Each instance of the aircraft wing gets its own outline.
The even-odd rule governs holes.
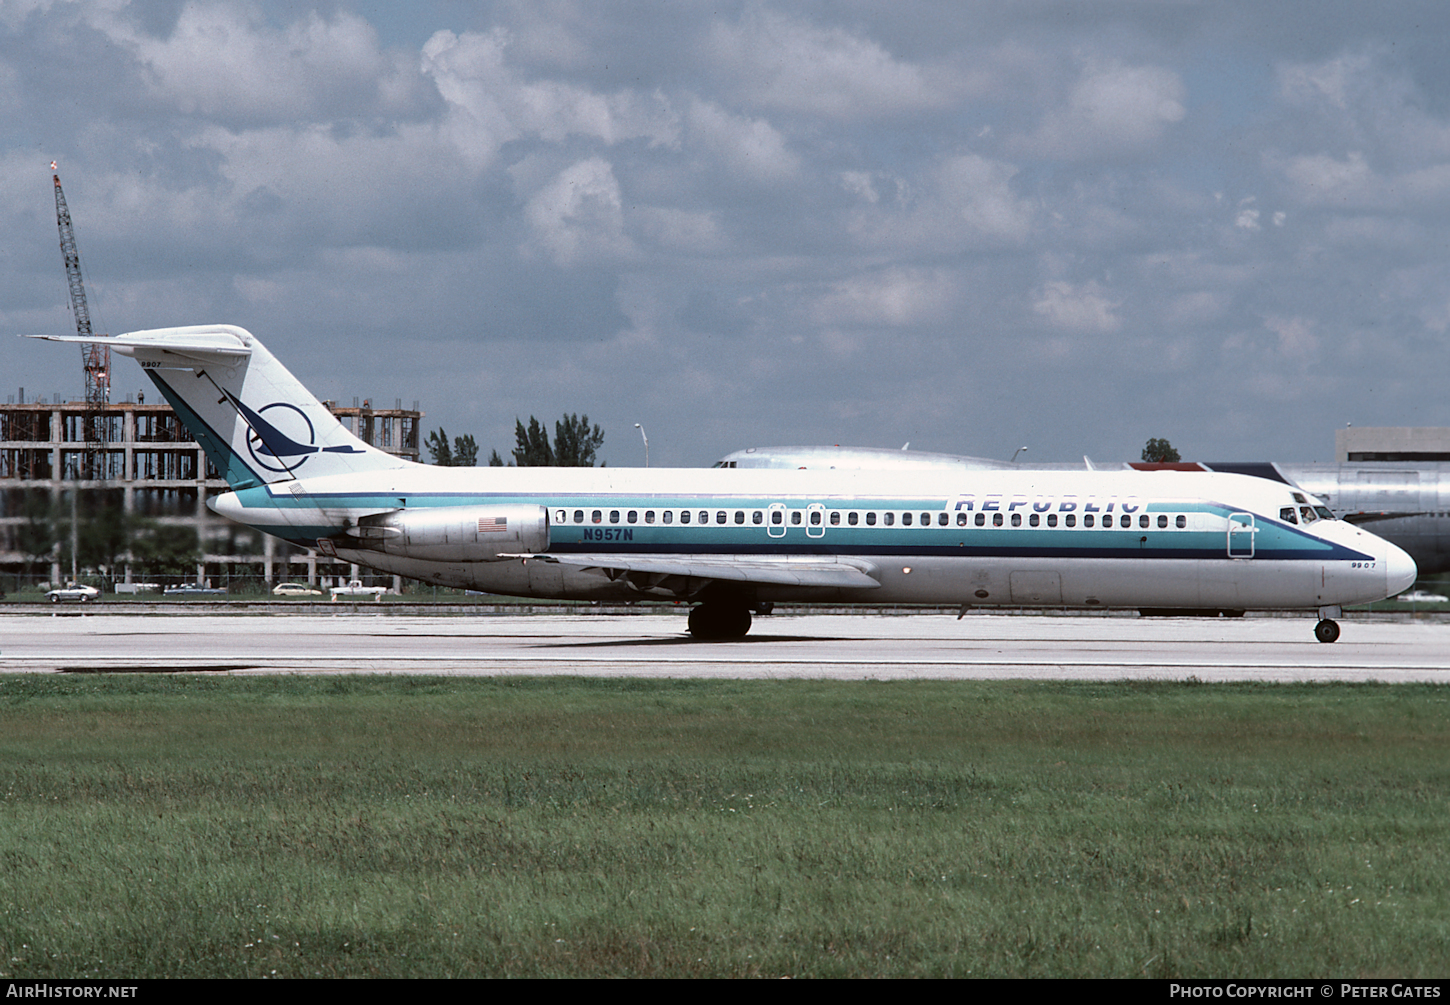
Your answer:
[[[694,594],[710,580],[776,585],[871,589],[879,587],[881,583],[872,575],[876,568],[867,562],[820,557],[773,557],[758,555],[633,555],[573,553],[526,555],[529,560],[552,562],[600,572],[612,580],[625,579],[640,589],[688,595]]]

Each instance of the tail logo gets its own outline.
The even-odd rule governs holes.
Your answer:
[[[319,452],[336,453],[361,453],[365,452],[351,446],[317,447],[314,426],[303,410],[289,403],[274,402],[254,411],[234,395],[224,392],[250,427],[246,443],[252,458],[259,466],[271,472],[293,473],[306,461],[308,456]]]

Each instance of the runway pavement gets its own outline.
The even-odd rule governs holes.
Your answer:
[[[773,678],[810,677],[891,679],[936,678],[1134,679],[1450,681],[1450,624],[1421,621],[1344,621],[1342,640],[1329,646],[1314,641],[1311,618],[1143,619],[1132,617],[1011,616],[973,613],[959,621],[948,615],[814,615],[758,618],[748,638],[734,642],[698,643],[685,634],[685,617],[660,613],[424,616],[371,611],[360,607],[335,613],[287,615],[132,615],[64,609],[0,615],[0,672],[358,673]]]

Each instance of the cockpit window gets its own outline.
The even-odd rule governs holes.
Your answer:
[[[1318,518],[1314,508],[1309,506],[1303,506],[1299,508],[1305,524],[1313,523]]]
[[[1329,520],[1334,519],[1333,515],[1330,510],[1322,506],[1315,506],[1313,509],[1320,519]]]
[[[1291,524],[1298,524],[1295,514],[1295,508],[1291,506],[1280,508],[1280,519]]]

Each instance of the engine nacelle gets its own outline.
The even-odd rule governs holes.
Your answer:
[[[503,555],[545,552],[550,545],[547,508],[535,505],[443,507],[409,510],[363,518],[348,534],[362,540],[365,547],[392,555],[426,560],[450,562],[482,562],[499,560]]]

